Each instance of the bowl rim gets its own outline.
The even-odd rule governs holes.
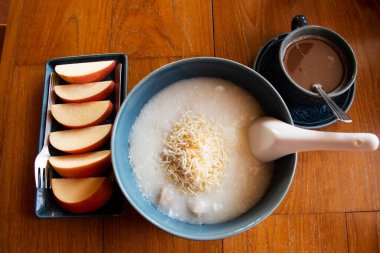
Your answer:
[[[140,209],[136,203],[132,199],[129,192],[127,192],[121,181],[120,176],[116,167],[116,159],[114,149],[114,145],[116,137],[116,126],[119,125],[120,116],[130,98],[143,84],[148,79],[162,71],[178,64],[183,64],[187,62],[200,61],[212,61],[223,62],[235,65],[246,70],[254,73],[260,79],[267,84],[270,89],[275,93],[276,93],[283,107],[284,107],[289,124],[294,125],[290,112],[283,99],[274,87],[262,76],[254,70],[238,62],[224,58],[214,57],[192,57],[183,59],[166,64],[158,68],[151,72],[138,82],[124,100],[115,118],[111,138],[111,149],[113,169],[116,177],[116,180],[122,192],[128,201],[138,213],[155,226],[175,236],[187,239],[204,241],[209,240],[218,240],[236,235],[248,230],[257,225],[262,221],[273,213],[282,202],[291,187],[295,175],[297,164],[297,153],[289,154],[292,166],[291,170],[292,170],[289,182],[288,182],[285,190],[282,194],[277,202],[263,215],[257,219],[249,222],[240,228],[225,232],[222,233],[216,232],[212,234],[202,235],[190,235],[179,232],[166,227],[156,220],[152,218]],[[176,221],[182,222],[184,221],[176,220],[168,216],[170,218]],[[210,226],[219,224],[204,224]]]

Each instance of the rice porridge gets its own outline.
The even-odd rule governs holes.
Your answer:
[[[269,186],[272,176],[272,163],[262,163],[251,154],[248,141],[248,128],[253,120],[263,115],[262,110],[254,98],[244,90],[231,82],[215,78],[194,78],[180,81],[171,85],[157,94],[144,106],[135,122],[129,139],[130,149],[129,159],[137,182],[142,193],[162,211],[170,217],[191,223],[210,224],[220,223],[238,216],[247,211],[259,201]],[[218,174],[209,171],[205,183],[213,179],[216,182],[208,187],[188,188],[193,181],[179,182],[186,187],[181,189],[176,175],[168,176],[169,165],[165,167],[162,161],[164,155],[166,164],[173,161],[166,157],[173,153],[165,141],[172,140],[166,136],[173,132],[173,125],[178,121],[177,126],[185,126],[186,120],[194,122],[194,118],[204,125],[192,127],[203,133],[204,126],[210,126],[210,133],[221,132],[215,137],[221,140],[216,145],[212,139],[210,146],[215,152],[207,155],[203,164],[208,164],[211,170],[219,166]],[[216,157],[219,159],[214,167],[210,166],[209,157]],[[184,172],[179,177],[186,177],[189,172]],[[199,173],[192,177],[199,178]],[[192,160],[190,166],[195,166]],[[183,165],[188,163],[181,161]],[[211,149],[207,148],[205,152]]]

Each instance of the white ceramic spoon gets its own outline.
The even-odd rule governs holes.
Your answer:
[[[344,133],[326,132],[302,129],[283,122],[274,118],[268,117],[262,117],[262,118],[255,120],[251,126],[250,126],[248,134],[251,151],[259,160],[266,161],[271,161],[286,155],[301,151],[324,150],[364,150],[373,151],[377,149],[379,145],[379,140],[376,135],[368,133]]]

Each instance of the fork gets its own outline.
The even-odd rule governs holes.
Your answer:
[[[116,115],[119,109],[120,109],[121,99],[121,90],[122,74],[122,63],[118,63],[116,66],[115,71],[115,87],[114,91],[115,99],[115,113]],[[115,173],[112,166],[112,169],[108,176],[108,180],[112,183],[113,183],[117,180],[116,179]]]
[[[51,112],[51,105],[55,103],[54,92],[54,86],[59,84],[59,79],[58,75],[54,72],[50,73],[49,81],[48,98],[46,114],[46,120],[45,127],[43,148],[37,156],[35,160],[35,178],[36,188],[52,188],[50,183],[52,175],[51,169],[48,165],[48,160],[50,156],[48,145],[48,137],[51,130],[52,117]]]

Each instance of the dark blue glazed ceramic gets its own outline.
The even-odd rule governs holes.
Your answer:
[[[284,65],[284,57],[287,47],[295,41],[307,37],[315,37],[323,38],[336,48],[346,68],[346,81],[336,90],[328,94],[331,97],[337,97],[348,91],[355,82],[357,73],[357,66],[355,56],[353,51],[349,44],[337,33],[327,28],[313,25],[308,25],[306,18],[302,15],[298,15],[293,20],[291,26],[293,31],[288,33],[281,43],[278,54],[278,62],[275,66],[276,75],[283,77],[284,85],[287,85],[287,91],[282,94],[283,97],[287,97],[292,100],[304,105],[311,104],[320,103],[322,99],[316,92],[310,91],[298,85],[288,74]]]
[[[285,95],[289,92],[289,85],[284,75],[279,75],[276,72],[276,66],[278,69],[278,56],[280,47],[283,40],[287,35],[289,33],[283,33],[272,38],[262,46],[257,55],[252,68],[259,73],[271,83],[282,96],[291,114],[294,124],[299,127],[310,129],[314,129],[321,128],[336,122],[336,120],[332,112],[323,100],[318,100],[313,103],[302,104],[300,100],[295,96],[289,96]],[[347,91],[340,95],[332,98],[337,105],[343,110],[347,112],[352,104],[355,94],[356,86],[355,82]]]
[[[259,101],[266,115],[275,117],[292,125],[292,120],[289,112],[281,97],[271,84],[255,71],[241,64],[225,59],[209,57],[201,57],[182,60],[169,64],[156,70],[140,81],[125,100],[116,118],[111,139],[112,160],[117,180],[122,191],[132,205],[139,213],[156,226],[168,232],[181,237],[198,240],[208,240],[225,238],[242,232],[258,224],[275,210],[286,194],[291,184],[295,171],[297,154],[292,154],[275,161],[274,175],[268,191],[258,204],[242,215],[232,220],[223,223],[212,225],[203,225],[191,224],[172,219],[158,210],[155,205],[148,201],[140,191],[135,181],[134,175],[129,160],[129,138],[132,127],[136,118],[145,104],[156,94],[170,85],[180,80],[197,77],[216,77],[231,81],[243,88]]]

